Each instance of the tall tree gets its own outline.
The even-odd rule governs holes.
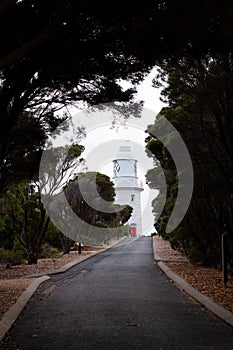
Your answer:
[[[88,243],[102,243],[105,239],[110,238],[114,235],[116,235],[116,230],[111,231],[111,228],[117,228],[129,220],[133,209],[129,205],[123,206],[114,204],[115,191],[114,190],[113,184],[108,176],[100,173],[92,172],[88,172],[86,173],[80,174],[65,187],[65,194],[69,204],[77,216],[83,221],[88,224],[88,229],[85,229],[85,236],[82,238]],[[100,235],[99,231],[96,232],[95,227],[106,227],[104,237]],[[77,227],[77,231],[82,228]]]
[[[229,246],[233,244],[232,229],[232,194],[233,190],[232,167],[232,123],[233,117],[232,82],[232,74],[231,53],[213,56],[208,55],[201,59],[187,57],[178,61],[164,62],[162,67],[167,78],[167,86],[164,90],[163,94],[169,103],[169,107],[161,111],[161,115],[168,119],[177,129],[183,138],[190,153],[194,169],[195,180],[193,196],[190,207],[182,224],[168,237],[173,244],[185,250],[188,255],[197,261],[216,266],[220,266],[221,234],[226,231],[229,233]],[[166,174],[172,173],[171,182],[167,181],[168,185],[168,196],[165,208],[159,222],[159,232],[164,235],[164,229],[167,219],[171,212],[176,199],[178,184],[177,175],[171,157],[160,143],[152,138],[148,144],[148,148],[157,156]],[[153,172],[149,176],[150,180],[153,176]],[[152,184],[156,186],[154,178]]]
[[[6,194],[2,195],[0,203],[2,207],[1,214],[1,218],[0,237],[6,241],[5,233],[5,227],[8,221],[10,221],[12,234],[7,238],[13,239],[16,235],[26,252],[29,264],[36,264],[48,227],[50,220],[49,216],[46,214],[46,210],[42,200],[41,192],[50,196],[56,191],[61,189],[64,185],[66,181],[75,176],[74,172],[83,162],[81,155],[85,147],[74,144],[71,146],[59,147],[50,151],[53,156],[53,163],[46,158],[44,166],[41,170],[41,175],[39,180],[28,183],[21,183],[17,185],[12,185]],[[44,157],[49,156],[46,151]],[[45,192],[48,188],[48,193]]]
[[[47,1],[43,0],[3,0],[0,5],[0,80],[0,167],[5,171],[4,164],[11,151],[12,140],[15,136],[15,132],[23,118],[25,135],[29,135],[30,128],[26,127],[28,118],[36,119],[45,134],[35,135],[35,146],[41,147],[49,130],[60,122],[54,115],[54,111],[75,102],[95,104],[116,101],[128,101],[132,96],[132,90],[123,91],[117,83],[117,79],[130,79],[137,83],[148,69],[168,57],[182,58],[186,55],[201,56],[207,52],[221,52],[232,49],[232,6],[230,0],[219,1],[209,0],[191,2],[171,0],[147,1],[146,5],[130,1],[126,2],[121,0],[113,3],[100,3],[58,0]],[[24,174],[20,174],[21,180],[31,176],[32,170],[26,172],[26,167]],[[23,139],[17,146],[24,149]],[[26,146],[24,157],[28,154]],[[16,178],[20,173],[18,168]]]

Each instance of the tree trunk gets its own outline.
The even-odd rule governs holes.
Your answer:
[[[28,265],[30,265],[37,264],[38,258],[38,253],[36,252],[28,252]]]
[[[70,250],[70,245],[68,244],[64,244],[63,247],[63,254],[69,254]]]
[[[59,232],[59,236],[62,246],[63,254],[69,254],[70,250],[70,249],[74,244],[74,240],[71,239],[67,237],[60,231]]]

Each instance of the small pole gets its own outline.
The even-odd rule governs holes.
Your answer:
[[[221,239],[222,257],[222,265],[223,279],[224,287],[227,287],[228,277],[227,260],[227,236],[228,234],[226,232],[222,234]]]

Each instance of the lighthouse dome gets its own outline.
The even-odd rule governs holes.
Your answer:
[[[124,146],[120,146],[119,151],[115,158],[116,159],[127,159],[136,160],[136,158],[132,151],[130,146],[126,145],[122,145]]]

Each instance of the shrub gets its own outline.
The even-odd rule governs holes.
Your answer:
[[[60,251],[56,248],[52,246],[47,243],[46,243],[42,245],[41,250],[39,256],[39,258],[55,258],[60,256],[61,255]]]
[[[13,265],[12,266],[24,264],[26,263],[24,256],[24,254],[20,251],[15,251],[5,250],[1,248],[0,249],[0,264],[9,266]]]
[[[190,248],[188,253],[188,257],[191,263],[193,264],[197,264],[203,266],[208,266],[208,262],[205,253],[201,252],[201,250],[193,244],[192,244]]]

